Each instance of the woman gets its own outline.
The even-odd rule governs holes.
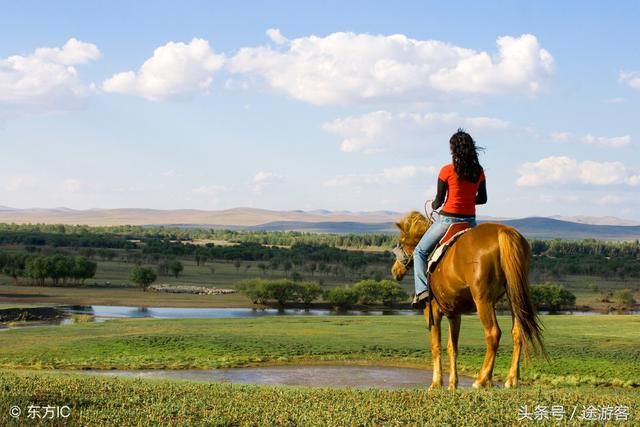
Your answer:
[[[476,225],[475,213],[475,205],[485,204],[487,200],[486,181],[483,169],[478,160],[478,148],[470,135],[460,128],[450,139],[450,149],[453,163],[443,166],[438,177],[437,195],[432,204],[432,209],[437,210],[445,203],[437,219],[427,230],[419,242],[413,254],[414,260],[415,295],[412,305],[416,308],[424,309],[429,293],[429,286],[426,271],[426,262],[430,253],[445,234],[450,225],[457,222],[469,222],[472,227]]]

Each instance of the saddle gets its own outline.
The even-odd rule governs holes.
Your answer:
[[[427,272],[432,273],[440,260],[441,260],[448,248],[450,248],[460,236],[471,229],[471,224],[467,222],[457,222],[459,223],[454,223],[449,226],[447,231],[439,242],[437,247],[431,254],[427,262]]]

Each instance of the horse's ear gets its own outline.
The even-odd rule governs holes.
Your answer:
[[[397,222],[396,221],[395,226],[402,231],[404,231],[403,224],[399,222]]]

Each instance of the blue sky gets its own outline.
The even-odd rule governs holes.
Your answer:
[[[488,179],[489,203],[478,210],[481,215],[517,217],[536,215],[613,215],[640,221],[640,124],[637,119],[640,96],[640,34],[636,23],[640,8],[637,2],[534,2],[353,2],[134,2],[21,2],[4,3],[0,21],[0,139],[3,149],[3,166],[0,172],[0,205],[18,207],[114,208],[121,207],[222,209],[243,206],[273,209],[390,210],[401,211],[418,208],[433,196],[438,168],[449,161],[448,138],[459,126],[467,129],[486,150],[481,157]]]

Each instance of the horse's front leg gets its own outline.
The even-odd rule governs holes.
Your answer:
[[[461,323],[461,315],[448,317],[449,325],[449,336],[447,348],[447,352],[448,352],[450,368],[448,390],[455,390],[458,385],[457,360],[458,348],[458,341]]]
[[[433,312],[433,325],[430,331],[431,344],[432,360],[433,362],[432,383],[429,390],[443,387],[441,354],[441,314],[439,310],[435,309]],[[424,314],[428,325],[429,313],[429,309],[428,305],[424,310]]]

